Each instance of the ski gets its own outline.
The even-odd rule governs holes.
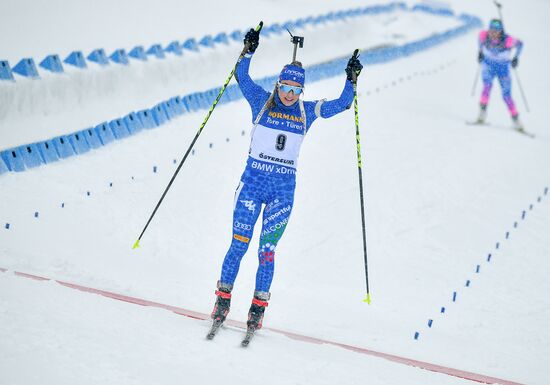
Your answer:
[[[520,129],[515,128],[517,129],[513,129],[516,131],[531,138],[535,138],[535,135],[532,133],[523,129],[524,128],[518,128]]]
[[[242,348],[243,347],[247,347],[254,336],[254,334],[256,329],[252,327],[249,327],[244,338],[241,343]]]
[[[485,126],[489,126],[490,124],[486,122],[474,121],[466,121],[465,123],[468,125],[472,125]]]
[[[224,323],[218,320],[215,320],[212,325],[210,330],[206,336],[207,341],[208,340],[212,340],[215,336],[222,325]]]

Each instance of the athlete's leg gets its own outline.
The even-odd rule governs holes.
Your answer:
[[[249,184],[241,182],[235,194],[234,209],[232,227],[233,227],[231,244],[223,262],[220,282],[229,285],[233,285],[239,270],[241,260],[248,248],[253,234],[253,229],[259,215],[261,208],[261,201],[258,197],[257,191],[252,184]]]
[[[294,185],[291,185],[287,191],[280,192],[267,202],[266,206],[263,213],[262,224],[262,229],[258,253],[259,263],[256,278],[256,294],[268,293],[272,282],[274,271],[274,260],[276,247],[284,232],[287,225],[292,210],[294,197]]]
[[[486,64],[488,63],[482,63],[482,75],[483,86],[481,95],[480,100],[480,104],[481,108],[485,109],[489,102],[490,94],[492,89],[493,79],[495,75],[491,65]]]
[[[510,114],[512,118],[515,118],[518,114],[516,107],[511,95],[511,87],[512,83],[508,65],[500,67],[498,74],[498,78],[501,88],[502,92],[502,96],[508,108]]]

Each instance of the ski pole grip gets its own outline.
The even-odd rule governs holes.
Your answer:
[[[357,59],[359,55],[360,50],[356,48],[352,56],[352,59]],[[357,82],[357,75],[354,70],[352,74],[352,80],[353,84],[356,84]]]
[[[241,56],[243,56],[248,52],[249,44],[250,43],[246,43],[241,53]],[[260,21],[260,22],[256,28],[254,29],[258,32],[260,32],[263,27],[263,21]]]

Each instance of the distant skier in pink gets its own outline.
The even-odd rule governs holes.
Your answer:
[[[480,100],[480,112],[476,123],[481,124],[485,122],[489,100],[494,78],[498,77],[502,92],[503,99],[507,106],[514,125],[514,129],[523,130],[517,109],[511,95],[511,87],[510,64],[513,68],[517,67],[519,58],[524,44],[519,40],[505,33],[503,26],[502,21],[498,19],[494,19],[490,21],[488,30],[481,31],[479,35],[479,49],[478,60],[482,66],[482,72],[483,88]],[[512,50],[516,51],[512,58]]]

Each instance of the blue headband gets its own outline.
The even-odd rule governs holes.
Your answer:
[[[302,68],[291,64],[287,64],[282,70],[279,77],[279,81],[289,80],[294,81],[298,83],[303,87],[305,82],[305,70]]]

